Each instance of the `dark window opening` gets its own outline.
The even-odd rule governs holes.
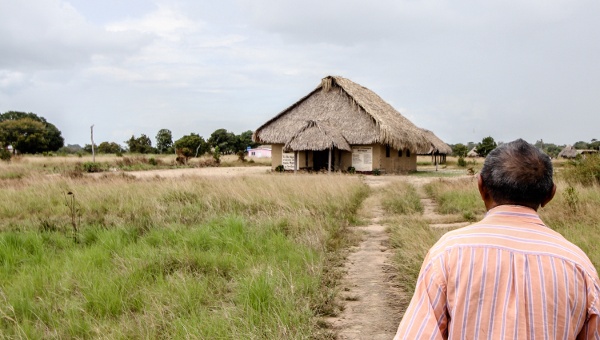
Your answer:
[[[398,150],[398,157],[402,157],[402,150]]]
[[[406,153],[406,157],[410,157],[410,150],[407,149]]]
[[[390,153],[391,149],[390,151],[390,146],[388,145],[386,145],[386,157],[388,158],[390,157]]]

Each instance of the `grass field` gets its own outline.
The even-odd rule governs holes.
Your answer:
[[[356,211],[370,191],[357,175],[303,175],[265,174],[260,176],[218,177],[137,178],[122,172],[91,176],[81,172],[81,166],[92,159],[73,157],[24,157],[8,163],[0,162],[0,328],[1,338],[188,338],[215,339],[245,338],[256,339],[332,339],[335,335],[320,322],[320,317],[336,313],[335,299],[344,250],[358,238],[347,226],[358,223]],[[438,202],[438,214],[457,216],[465,221],[479,220],[485,213],[473,180],[453,178],[467,171],[450,163],[440,173],[420,159],[419,172],[410,175],[421,181],[426,177],[440,177],[420,189],[403,181],[395,181],[381,190],[382,204],[387,216],[385,222],[390,228],[390,244],[395,250],[398,283],[410,297],[424,256],[433,243],[447,230],[430,228],[423,218],[419,194],[425,194]],[[544,221],[586,251],[598,269],[600,265],[600,191],[597,185],[586,185],[560,180],[556,199],[539,212]],[[146,155],[127,158],[133,166],[127,170],[176,167],[173,156],[156,157],[153,166]],[[96,158],[108,167],[119,166],[125,157]],[[237,165],[237,158],[224,159],[225,165]],[[476,173],[482,164],[476,162],[473,166]]]
[[[415,189],[412,185],[404,183],[393,190],[385,190],[382,203],[385,207],[388,201],[396,202],[400,207],[396,206],[386,209],[390,216],[387,223],[390,228],[391,245],[396,249],[395,263],[399,271],[399,283],[411,297],[424,256],[429,249],[448,229],[431,229],[421,216],[423,207],[418,207],[417,202],[418,197]],[[554,200],[539,210],[540,217],[548,226],[557,231],[585,251],[596,268],[600,269],[600,198],[600,187],[596,185],[568,184],[559,176],[557,182],[558,189]],[[476,221],[483,217],[485,210],[474,181],[468,180],[446,180],[442,178],[424,186],[424,190],[427,196],[433,198],[438,204],[438,214],[462,214],[463,222]],[[398,195],[403,196],[402,200],[397,199]]]
[[[89,170],[90,165],[95,164],[94,169],[101,172],[128,171],[137,171],[163,169],[206,167],[216,166],[212,156],[204,156],[196,158],[190,158],[186,164],[178,164],[175,155],[163,155],[129,154],[122,156],[100,154],[93,158],[90,154],[79,157],[75,155],[65,156],[43,156],[39,155],[17,156],[12,158],[10,163],[0,162],[0,179],[15,179],[44,174],[55,174],[76,177]],[[247,159],[243,162],[234,155],[225,155],[220,157],[220,167],[270,166],[271,162],[270,158],[264,159]]]
[[[26,166],[17,164],[17,172],[25,171],[24,176],[8,176],[12,169],[1,168],[0,216],[0,334],[8,338],[187,338],[222,339],[327,338],[333,336],[319,326],[318,317],[332,313],[341,251],[353,240],[346,227],[355,221],[357,208],[369,192],[356,176],[283,176],[275,174],[256,177],[222,178],[157,178],[137,180],[129,176],[80,177],[75,178],[65,175],[51,176],[29,162]]]

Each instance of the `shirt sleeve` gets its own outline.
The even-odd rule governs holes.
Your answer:
[[[585,322],[580,332],[577,337],[578,340],[593,339],[600,340],[600,292],[600,287],[598,283],[598,279],[597,275],[595,275],[589,279],[588,286],[592,288],[587,291],[587,299],[589,303],[587,310],[588,314]]]
[[[581,331],[577,337],[578,340],[595,339],[597,340],[600,339],[600,317],[596,314],[592,314],[585,323]]]
[[[439,266],[435,265],[437,261],[427,263],[427,259],[422,266],[412,299],[401,321],[394,340],[407,339],[447,339],[447,328],[448,322],[447,305],[446,286],[441,279],[442,277]]]

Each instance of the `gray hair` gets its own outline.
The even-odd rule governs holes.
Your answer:
[[[537,208],[551,193],[553,189],[553,169],[550,157],[532,145],[521,139],[518,139],[512,142],[504,144],[495,149],[487,156],[480,174],[484,186],[495,202],[502,204],[517,204]]]

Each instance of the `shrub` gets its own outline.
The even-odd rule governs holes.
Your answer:
[[[218,146],[216,147],[215,148],[213,154],[213,158],[216,163],[216,164],[220,164],[220,150]]]
[[[347,171],[349,172],[347,173],[354,174],[356,171],[355,167],[351,166],[349,166]]]
[[[284,172],[285,170],[283,165],[278,165],[275,169],[276,172]]]
[[[204,159],[200,159],[198,163],[198,166],[201,167],[216,167],[220,165],[216,163],[214,159],[210,158],[206,158]]]
[[[578,209],[579,200],[579,196],[577,190],[572,186],[568,186],[563,193],[564,198],[571,212],[576,213]]]
[[[235,154],[238,156],[238,160],[242,162],[246,162],[245,156],[246,158],[246,152],[244,151],[239,151]]]
[[[102,171],[101,164],[96,162],[86,162],[82,164],[83,171],[90,173],[96,172],[100,172]]]
[[[465,167],[467,166],[467,162],[465,161],[464,157],[460,156],[457,161],[457,165],[460,167]]]
[[[11,152],[5,149],[0,147],[0,159],[4,161],[10,161],[10,160],[12,156]]]
[[[589,155],[585,158],[577,159],[566,164],[565,168],[561,172],[562,176],[568,183],[573,184],[578,183],[585,185],[600,184],[600,156],[596,155]]]
[[[372,172],[373,175],[378,176],[382,173],[381,172],[380,169],[376,168],[378,169],[373,169]]]
[[[148,162],[150,165],[157,166],[158,164],[157,160],[153,157],[149,158]]]

